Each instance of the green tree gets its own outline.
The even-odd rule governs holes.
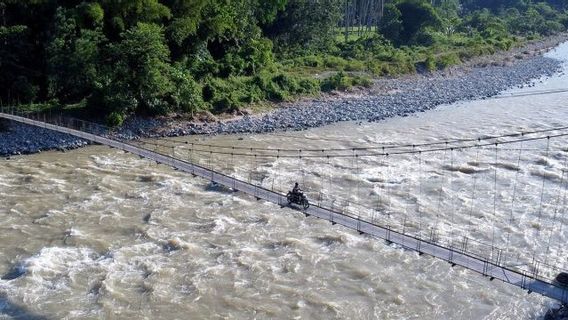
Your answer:
[[[340,19],[340,0],[322,0],[318,1],[304,0],[289,0],[284,10],[279,11],[274,21],[263,28],[264,32],[269,38],[274,39],[278,51],[289,51],[324,50],[329,48],[334,43],[335,37],[335,29]]]
[[[187,70],[181,65],[176,65],[170,72],[173,89],[168,99],[172,104],[172,106],[175,110],[183,112],[193,112],[202,109],[204,103],[202,96],[202,88],[194,79],[188,70]]]
[[[464,20],[463,28],[473,28],[480,33],[483,37],[488,38],[503,37],[508,34],[506,25],[504,21],[500,18],[494,15],[488,10],[484,9],[485,10],[479,10],[468,16]]]
[[[401,19],[402,15],[400,11],[396,5],[392,4],[387,4],[384,9],[384,15],[380,22],[379,26],[379,30],[384,37],[394,42],[398,41],[400,37],[403,28]]]
[[[53,38],[47,48],[49,92],[49,97],[58,99],[62,102],[76,102],[91,94],[97,80],[100,55],[100,47],[104,40],[101,28],[96,21],[89,21],[88,24],[96,26],[94,30],[82,29],[78,26],[77,21],[76,11],[68,9],[58,8],[56,18]]]
[[[173,84],[169,76],[171,71],[169,50],[165,43],[163,29],[158,25],[151,23],[139,23],[125,32],[121,41],[109,47],[110,58],[112,62],[106,70],[107,76],[103,89],[104,99],[109,110],[118,109],[124,113],[139,111],[151,114],[162,114],[170,111],[167,99],[173,90]],[[113,103],[118,104],[113,107]]]
[[[166,0],[165,3],[170,9],[172,13],[172,20],[167,29],[167,34],[170,41],[176,45],[181,47],[188,38],[196,35],[199,26],[202,20],[202,14],[205,7],[209,2],[209,0]]]
[[[442,26],[442,21],[432,6],[427,1],[421,0],[403,0],[396,5],[401,14],[401,19],[402,27],[400,35],[400,42],[406,44],[414,41],[419,32],[423,31],[427,28],[438,28]]]
[[[4,103],[31,102],[37,98],[39,87],[32,82],[36,77],[36,72],[27,66],[33,65],[29,59],[29,53],[31,50],[31,45],[28,39],[28,27],[19,25],[21,26],[9,26],[11,27],[0,26],[0,98]]]
[[[161,3],[157,0],[129,0],[125,1],[117,0],[99,0],[98,2],[104,10],[105,14],[107,33],[115,39],[120,35],[120,33],[132,27],[135,27],[139,22],[147,23],[152,22],[157,23],[171,18],[171,12],[169,8]]]

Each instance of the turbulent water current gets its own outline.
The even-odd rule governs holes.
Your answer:
[[[0,319],[536,319],[556,302],[480,275],[326,222],[214,185],[205,180],[107,147],[94,146],[64,153],[51,152],[0,160]],[[568,89],[568,75],[564,73],[503,93],[501,98],[464,102],[407,117],[372,123],[342,123],[301,132],[243,136],[191,137],[154,141],[161,145],[152,147],[276,190],[284,192],[297,180],[313,203],[345,210],[385,225],[395,225],[428,239],[434,229],[439,239],[471,239],[471,243],[486,243],[502,247],[505,264],[528,267],[533,258],[564,269],[568,268],[566,201],[568,151],[566,129],[488,140],[422,145],[458,139],[481,138],[514,132],[543,130],[568,126],[568,94],[560,89]],[[568,61],[568,43],[547,54]],[[487,146],[482,141],[500,142],[549,137]],[[238,146],[235,150],[204,146]],[[307,149],[338,149],[333,151],[311,151]]]

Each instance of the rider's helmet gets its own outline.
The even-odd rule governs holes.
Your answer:
[[[298,182],[295,182],[295,187],[298,187],[299,186]]]

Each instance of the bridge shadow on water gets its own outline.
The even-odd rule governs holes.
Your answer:
[[[48,317],[36,314],[30,311],[26,307],[13,303],[5,294],[0,294],[0,316],[7,316],[12,319],[19,320],[48,320]]]

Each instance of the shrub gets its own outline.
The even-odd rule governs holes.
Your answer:
[[[351,87],[352,85],[351,81],[348,76],[346,76],[343,72],[339,72],[334,75],[323,80],[321,84],[321,90],[325,92],[328,92],[334,90],[345,90]]]
[[[242,102],[238,99],[237,95],[232,93],[230,93],[222,96],[211,103],[216,113],[230,112],[236,110],[237,110],[242,106]]]
[[[438,69],[444,69],[450,66],[459,64],[461,62],[457,54],[455,53],[449,53],[447,54],[443,54],[438,57],[437,65]]]
[[[564,28],[568,28],[568,11],[565,12],[565,13],[560,16],[559,21],[564,27]]]
[[[171,79],[174,84],[172,92],[169,99],[170,99],[172,104],[177,111],[188,112],[197,111],[203,107],[202,88],[193,78],[189,72],[178,66],[178,67],[171,69]]]
[[[556,34],[565,30],[565,29],[564,25],[557,21],[546,21],[543,26],[542,25],[539,29],[539,33],[545,35],[549,35]]]
[[[214,78],[210,78],[206,82],[202,90],[202,96],[204,101],[209,103],[215,113],[229,112],[240,109],[244,101],[244,94],[242,94],[244,83],[239,80],[231,78],[226,79]]]
[[[349,60],[346,65],[344,69],[346,71],[365,71],[366,69],[365,63],[361,61],[357,60]]]
[[[320,89],[320,85],[318,80],[312,78],[308,78],[304,77],[300,79],[299,84],[299,91],[296,93],[302,94],[306,94],[313,95],[318,93]]]
[[[312,55],[308,55],[310,56],[306,56],[294,59],[294,64],[297,66],[302,66],[318,68],[318,67],[322,67],[324,64],[321,57],[320,56]]]
[[[432,46],[436,43],[436,39],[434,34],[432,31],[428,30],[421,30],[415,35],[414,42],[416,45],[425,46]]]
[[[117,127],[122,125],[124,120],[123,115],[117,112],[111,112],[106,118],[106,122],[109,127]]]
[[[427,71],[431,72],[436,70],[437,67],[435,57],[431,54],[429,54],[424,62],[424,65]]]
[[[352,77],[342,72],[338,72],[338,73],[334,75],[323,80],[321,84],[321,90],[325,92],[336,90],[344,91],[354,86],[360,86],[369,87],[372,85],[372,81],[370,78],[363,76],[356,76]]]
[[[278,102],[288,100],[297,95],[312,95],[319,92],[319,84],[318,80],[311,78],[282,73],[274,75],[265,72],[254,77],[251,82],[252,88],[246,90],[260,93],[258,101],[266,99]]]
[[[356,76],[352,78],[352,82],[351,80],[353,86],[360,86],[365,87],[367,88],[372,86],[373,82],[369,77],[363,76]]]
[[[340,57],[334,56],[326,55],[323,60],[324,65],[327,69],[328,68],[339,70],[343,70],[344,69],[347,62],[346,60]]]
[[[510,50],[512,47],[514,43],[515,42],[511,39],[507,38],[508,39],[502,39],[502,40],[497,42],[496,46],[501,50]]]

